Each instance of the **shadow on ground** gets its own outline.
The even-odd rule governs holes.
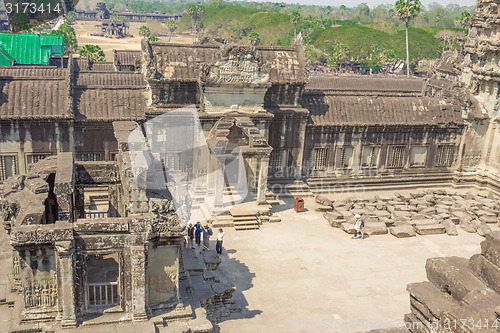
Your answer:
[[[255,277],[255,273],[250,272],[249,267],[239,260],[238,259],[229,257],[228,254],[233,254],[237,251],[233,249],[229,249],[224,251],[221,256],[222,262],[219,268],[228,281],[236,287],[236,291],[234,292],[233,297],[235,304],[241,308],[241,312],[231,313],[231,315],[227,317],[223,317],[219,322],[248,318],[252,318],[262,313],[262,310],[252,310],[248,309],[248,302],[244,296],[243,292],[252,288],[253,284],[252,282]]]

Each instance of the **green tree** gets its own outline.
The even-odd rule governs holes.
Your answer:
[[[60,35],[62,35],[64,43],[65,53],[72,53],[76,51],[78,46],[78,45],[74,28],[67,24],[62,24],[57,30],[53,30],[52,29],[51,34]]]
[[[82,47],[79,51],[79,55],[83,58],[87,58],[89,61],[94,62],[105,61],[105,55],[103,51],[100,46],[96,45],[88,44]]]
[[[259,34],[255,32],[251,32],[248,37],[250,41],[253,46],[258,45],[260,42],[260,36]]]
[[[332,53],[328,58],[328,66],[337,68],[342,66],[342,64],[346,61],[350,59],[350,51],[349,46],[343,43],[336,43],[333,48],[333,52]]]
[[[419,13],[421,9],[421,2],[418,0],[398,0],[395,5],[395,8],[400,20],[405,23],[406,33],[406,58],[407,76],[410,77],[409,49],[408,32],[408,28],[410,20],[414,19]]]
[[[470,18],[471,16],[469,12],[465,11],[464,11],[462,12],[461,12],[458,18],[458,21],[462,29],[466,29],[470,24]]]
[[[205,13],[205,9],[204,5],[189,4],[186,10],[191,19],[193,32],[193,37],[195,41],[199,38],[199,31],[201,27],[201,19],[204,15]]]
[[[150,41],[151,42],[155,42],[159,41],[159,38],[155,35],[157,34],[154,34],[152,35],[147,38],[149,42]]]
[[[341,19],[343,22],[344,18],[344,14],[347,8],[345,5],[340,5],[339,9],[341,13]]]
[[[29,21],[29,15],[21,12],[22,13],[16,13],[11,15],[9,19],[10,25],[11,25],[11,29],[13,32],[17,32],[21,30],[26,30],[26,26],[28,25]]]
[[[139,28],[139,35],[143,37],[144,38],[146,38],[152,35],[151,34],[150,28],[144,25]]]
[[[74,24],[76,22],[77,16],[75,12],[74,11],[70,11],[64,18],[64,23],[70,25]]]
[[[197,5],[195,19],[196,40],[199,40],[199,36],[202,26],[202,22],[201,20],[205,13],[205,6],[201,4],[199,5]]]
[[[293,24],[294,28],[294,40],[296,39],[297,35],[297,28],[296,30],[297,25],[301,22],[301,15],[299,11],[294,11],[291,16],[291,23]]]
[[[169,33],[169,42],[172,35],[176,30],[177,28],[177,24],[175,20],[170,19],[165,22],[166,27]]]

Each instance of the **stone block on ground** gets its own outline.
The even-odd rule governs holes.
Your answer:
[[[471,221],[470,225],[472,226],[479,235],[484,237],[486,235],[492,232],[491,231],[491,230],[487,224],[476,219],[476,220]]]
[[[416,307],[422,313],[426,313],[428,318],[424,319],[431,320],[441,317],[443,313],[451,308],[458,306],[458,302],[440,292],[440,290],[435,285],[425,280],[424,282],[412,283],[407,286],[407,290],[410,294],[410,298],[414,301],[412,305]]]
[[[350,234],[354,234],[355,232],[354,224],[346,222],[341,224],[341,229],[345,231],[346,233]]]
[[[487,259],[481,254],[476,254],[471,257],[469,261],[469,267],[470,271],[484,283],[489,287],[494,290],[498,293],[500,293],[500,268]]]
[[[364,231],[368,234],[371,235],[378,235],[387,234],[387,227],[385,223],[381,222],[372,222],[368,223],[365,223]]]
[[[332,211],[333,209],[333,207],[331,206],[323,205],[319,205],[316,207],[316,211],[323,212]]]
[[[272,216],[270,217],[269,218],[269,223],[277,223],[281,222],[281,218],[278,216]]]
[[[394,210],[393,215],[395,218],[406,217],[410,217],[413,215],[408,211],[395,211]]]
[[[346,223],[347,222],[343,219],[338,219],[338,214],[336,214],[332,212],[326,212],[328,213],[324,213],[323,216],[328,222],[332,227],[340,228],[342,225],[342,223]]]
[[[441,222],[441,224],[445,227],[446,231],[446,235],[447,234],[451,236],[458,236],[458,233],[456,225],[450,220],[448,219],[446,219]]]
[[[500,231],[496,231],[486,235],[485,240],[481,242],[481,254],[491,262],[500,268]]]
[[[444,226],[440,224],[433,224],[429,225],[417,225],[414,227],[416,232],[420,235],[425,235],[442,234],[446,231]]]
[[[326,196],[322,195],[317,195],[315,198],[315,202],[321,204],[319,205],[328,206],[332,206],[332,200],[328,199]]]
[[[475,233],[477,229],[477,227],[473,226],[471,222],[472,221],[467,222],[463,222],[461,221],[459,225],[462,229],[469,233]]]
[[[215,251],[211,250],[206,250],[201,252],[203,256],[203,259],[205,263],[207,269],[212,270],[214,270],[218,268],[221,262],[221,260],[219,256]]]
[[[390,229],[390,233],[396,237],[398,238],[413,237],[415,236],[415,232],[413,227],[410,225],[399,225],[401,226],[391,227]]]
[[[409,223],[414,226],[432,225],[439,223],[436,220],[432,219],[423,219],[419,220],[415,219],[411,219]]]
[[[457,300],[460,301],[469,293],[474,290],[482,290],[487,287],[475,276],[469,271],[469,264],[468,259],[457,257],[445,257],[441,258],[431,258],[426,261],[426,271],[428,280],[442,291],[448,293]]]

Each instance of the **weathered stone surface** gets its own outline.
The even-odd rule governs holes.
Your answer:
[[[498,293],[500,293],[500,268],[492,263],[481,254],[475,254],[470,259],[469,267],[470,271],[489,287],[494,290]]]
[[[365,222],[365,226],[364,230],[367,234],[372,235],[378,235],[387,234],[387,228],[385,223],[381,222]]]
[[[427,260],[426,265],[427,279],[442,291],[451,294],[456,300],[460,301],[469,293],[474,290],[481,290],[487,287],[476,277],[469,271],[468,260],[469,259],[457,257],[447,257],[443,258],[432,258]]]
[[[450,220],[448,219],[446,219],[441,222],[441,223],[445,228],[446,229],[446,233],[451,236],[457,236],[458,234],[457,228],[455,224]]]
[[[341,226],[342,230],[349,234],[354,234],[355,232],[354,224],[346,222],[347,223],[342,223]]]
[[[439,224],[432,224],[430,225],[421,225],[415,226],[415,231],[420,235],[424,235],[441,234],[445,233],[445,228],[443,225]]]
[[[391,227],[390,230],[391,234],[399,238],[409,237],[413,237],[416,235],[415,232],[414,228],[410,225],[399,225],[401,226]]]
[[[496,231],[487,235],[485,240],[481,242],[481,254],[486,258],[492,263],[499,267],[500,267],[500,231]]]
[[[334,210],[332,206],[318,205],[316,208],[317,211],[322,212],[326,212]]]
[[[444,312],[451,308],[457,306],[458,302],[453,300],[451,297],[447,297],[441,293],[439,289],[431,283],[427,281],[423,282],[417,283],[412,283],[407,286],[407,290],[410,294],[411,297],[415,299],[421,304],[427,308],[430,314],[435,318],[440,318]],[[428,319],[433,319],[431,318],[425,318]]]
[[[332,206],[333,204],[332,200],[329,199],[323,195],[318,195],[315,197],[315,201],[321,205],[326,206]]]
[[[323,216],[329,223],[332,227],[340,228],[343,225],[341,224],[346,222],[346,221],[342,219],[338,219],[338,214],[336,214],[333,212],[326,212],[328,213],[324,213]]]
[[[410,219],[410,224],[412,224],[414,226],[434,225],[438,223],[436,220],[432,219],[421,219],[423,220],[412,219],[411,221]]]

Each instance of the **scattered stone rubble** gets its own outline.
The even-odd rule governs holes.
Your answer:
[[[322,214],[332,227],[340,228],[349,234],[354,233],[355,214],[360,214],[365,222],[365,232],[370,235],[386,234],[389,232],[397,238],[410,237],[417,235],[446,234],[453,236],[458,235],[457,226],[470,233],[477,233],[483,237],[492,232],[489,225],[499,223],[500,202],[498,196],[490,192],[481,192],[475,195],[470,192],[461,194],[454,190],[426,190],[407,193],[396,193],[392,195],[377,195],[370,199],[362,199],[351,197],[333,202],[323,196],[316,197],[316,201],[321,205],[316,210],[325,211],[327,206],[331,210]]]

